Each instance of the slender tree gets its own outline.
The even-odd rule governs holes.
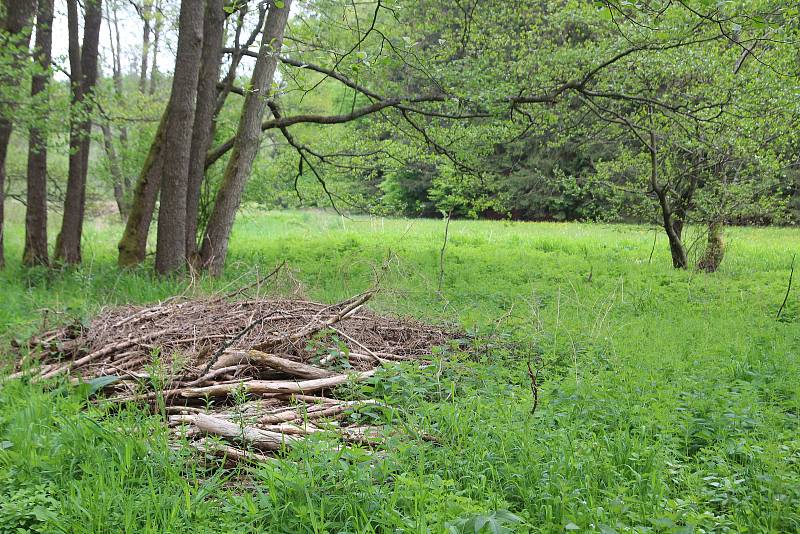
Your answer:
[[[191,150],[188,179],[186,207],[186,257],[191,263],[197,251],[197,228],[200,194],[204,173],[205,156],[210,146],[214,131],[214,116],[217,93],[217,83],[219,76],[223,46],[225,15],[223,0],[207,0],[203,30],[202,62],[198,84],[195,117],[192,133]]]
[[[232,152],[225,171],[206,230],[200,254],[202,265],[215,275],[222,274],[232,227],[246,182],[250,175],[253,162],[260,146],[261,132],[261,125],[268,99],[271,94],[271,89],[290,9],[291,0],[279,3],[274,0],[270,0],[260,48],[254,69],[249,90],[246,95]]]
[[[22,262],[27,265],[45,265],[49,264],[47,234],[47,128],[41,124],[46,118],[47,100],[45,96],[41,117],[37,117],[40,122],[29,129],[29,144],[27,168],[26,217],[25,245]],[[54,0],[39,0],[36,24],[35,57],[41,70],[33,75],[31,85],[31,95],[34,101],[43,93],[46,95],[47,87],[49,82],[52,51],[52,32]]]
[[[69,171],[61,231],[56,239],[55,259],[66,264],[76,264],[81,262],[81,239],[85,208],[85,195],[90,145],[90,138],[92,122],[90,117],[91,93],[96,83],[97,75],[99,36],[102,19],[102,11],[101,0],[86,0],[85,7],[83,45],[81,50],[78,45],[78,14],[77,0],[68,0],[69,49],[72,89],[72,114],[70,128],[70,154]]]
[[[118,246],[118,264],[122,267],[130,267],[140,263],[145,259],[148,234],[160,186],[163,162],[164,139],[166,135],[167,121],[169,110],[169,105],[163,115],[134,189],[126,226]]]
[[[163,19],[161,11],[161,0],[156,0],[153,6],[153,10],[152,12],[154,21],[153,26],[152,58],[151,62],[150,77],[149,94],[153,95],[155,93],[157,86],[157,80],[159,73],[157,63],[161,33],[163,26]]]
[[[0,74],[0,86],[7,88],[13,88],[18,82],[19,73],[24,60],[24,53],[28,48],[30,40],[30,24],[35,4],[29,0],[6,0],[5,5],[5,17],[2,22],[2,31],[3,47],[11,52],[11,62],[9,70]],[[0,267],[4,266],[4,226],[5,162],[13,126],[12,118],[15,107],[13,102],[3,104],[4,109],[0,111]]]
[[[183,267],[186,261],[186,205],[190,154],[199,74],[201,65],[204,15],[204,2],[193,0],[182,0],[179,18],[179,32],[175,71],[173,79],[164,147],[165,154],[170,156],[164,158],[162,166],[161,197],[157,230],[156,257],[156,271],[160,274],[169,274]]]
[[[152,0],[145,0],[142,5],[138,10],[142,20],[143,25],[142,38],[142,47],[140,69],[139,89],[144,94],[147,87],[147,80],[148,58],[150,46],[151,23],[153,16],[153,5]]]

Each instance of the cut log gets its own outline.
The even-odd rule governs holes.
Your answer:
[[[256,448],[265,450],[276,451],[289,447],[300,438],[248,426],[244,426],[222,419],[204,414],[195,414],[186,416],[172,416],[180,419],[184,422],[189,422],[193,424],[204,434],[218,436],[228,440],[244,442]]]
[[[262,363],[276,370],[281,371],[290,375],[308,379],[320,379],[335,376],[339,374],[325,369],[294,361],[290,359],[256,350],[251,350],[247,352],[248,361]]]
[[[300,381],[273,381],[253,380],[193,388],[186,388],[165,392],[165,397],[169,393],[188,398],[194,398],[226,396],[242,387],[246,392],[254,394],[275,393],[309,393],[338,386],[352,380],[358,382],[371,377],[375,371],[371,370],[365,372],[348,375],[336,375],[328,378]]]

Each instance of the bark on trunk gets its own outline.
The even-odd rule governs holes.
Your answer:
[[[43,130],[33,125],[29,132],[29,145],[27,166],[26,223],[25,245],[23,255],[23,263],[30,266],[37,265],[48,265],[47,216],[47,139],[46,126]],[[36,60],[42,70],[31,78],[31,96],[34,101],[45,91],[49,82],[52,45],[52,31],[54,0],[39,0],[37,16],[35,50]],[[47,117],[47,104],[40,108],[44,110],[38,119],[44,122]]]
[[[118,245],[118,264],[122,267],[131,267],[144,261],[146,254],[147,239],[161,180],[164,142],[169,106],[163,114],[154,139],[152,143],[133,192],[133,196],[123,236]]]
[[[674,268],[684,269],[688,268],[688,254],[682,239],[683,222],[678,220],[674,220],[671,214],[665,220],[665,229],[667,232],[671,253]]]
[[[30,33],[28,29],[35,5],[28,0],[6,0],[5,5],[5,17],[2,22],[3,28],[8,36],[9,42],[21,51],[27,49],[29,45]],[[5,164],[9,142],[13,128],[12,118],[14,111],[13,106],[7,106],[0,114],[0,268],[4,267],[4,220]],[[14,73],[20,70],[12,67],[9,71],[9,75],[0,78],[0,84],[7,86],[14,86],[17,82]],[[22,57],[16,57],[14,61],[23,61]]]
[[[214,115],[217,93],[217,82],[219,75],[223,44],[225,16],[223,0],[207,0],[203,30],[202,63],[198,85],[194,124],[192,130],[192,134],[186,205],[186,259],[192,263],[197,252],[197,229],[200,194],[204,173],[205,155],[209,148],[214,134]]]
[[[157,228],[156,271],[160,274],[169,274],[183,267],[186,262],[186,200],[191,144],[202,49],[204,14],[204,2],[183,0],[181,4],[176,65],[173,80],[164,150],[170,156],[164,159],[161,186],[161,198]]]
[[[221,275],[224,265],[231,231],[244,187],[252,168],[252,164],[260,146],[261,132],[261,124],[275,71],[291,4],[290,0],[284,1],[281,8],[276,7],[274,0],[271,0],[264,28],[262,42],[252,77],[251,88],[245,98],[233,150],[225,171],[223,178],[205,234],[200,254],[202,265],[214,275]]]
[[[66,264],[76,264],[81,262],[81,238],[84,215],[86,182],[90,146],[91,122],[86,97],[92,90],[97,80],[97,70],[99,35],[102,18],[101,0],[86,0],[85,11],[83,47],[80,53],[78,78],[72,71],[73,100],[72,105],[75,112],[71,126],[70,139],[71,150],[68,179],[61,230],[56,240],[55,259]],[[76,0],[68,0],[68,9],[70,36],[70,57],[71,69],[75,69],[75,56],[77,52],[77,11]]]

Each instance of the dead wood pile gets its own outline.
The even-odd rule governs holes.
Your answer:
[[[42,333],[29,340],[30,357],[38,358],[35,379],[68,376],[72,382],[83,381],[103,389],[107,399],[119,402],[142,402],[163,409],[176,433],[188,437],[194,447],[232,460],[267,458],[261,453],[280,450],[315,432],[333,431],[345,442],[371,443],[380,433],[379,427],[347,426],[344,416],[376,401],[370,399],[354,401],[337,398],[334,387],[371,378],[378,366],[401,361],[425,361],[436,346],[446,346],[459,336],[455,331],[410,320],[378,315],[363,308],[375,292],[369,291],[333,306],[303,300],[206,298],[197,300],[173,299],[148,307],[132,306],[104,310],[87,325],[71,325]]]

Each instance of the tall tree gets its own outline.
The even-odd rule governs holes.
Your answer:
[[[90,146],[90,138],[92,123],[90,115],[91,105],[91,94],[97,79],[99,37],[102,15],[101,0],[86,0],[85,5],[83,45],[81,50],[78,44],[78,13],[77,0],[68,0],[69,50],[71,71],[72,99],[72,114],[70,126],[70,157],[68,179],[61,230],[56,240],[55,259],[66,264],[76,264],[81,262],[81,239],[85,208],[85,196]]]
[[[122,149],[122,155],[115,148],[113,125],[111,119],[105,116],[100,125],[103,135],[104,147],[108,161],[110,173],[112,178],[114,195],[118,210],[123,221],[127,218],[129,207],[128,191],[130,187],[130,182],[123,170],[122,160],[127,148],[128,134],[126,124],[122,124],[118,126],[120,144]],[[119,106],[124,107],[124,92],[121,61],[122,49],[118,19],[118,6],[116,1],[106,2],[106,17],[110,38],[110,49],[112,57],[112,74],[115,98]]]
[[[161,0],[156,0],[153,6],[152,12],[154,21],[152,26],[153,30],[152,55],[150,74],[150,79],[149,94],[153,95],[155,93],[157,86],[157,79],[159,74],[157,62],[161,33],[163,26],[163,17],[161,11]]]
[[[4,88],[14,88],[18,82],[19,73],[30,41],[30,24],[35,4],[29,0],[7,0],[5,4],[5,15],[0,28],[4,51],[10,53],[10,64],[5,72],[0,73],[0,85]],[[0,267],[4,266],[4,204],[5,182],[5,163],[13,125],[12,121],[15,106],[13,102],[3,103],[4,110],[0,110]]]
[[[27,168],[26,221],[25,245],[22,262],[27,265],[45,265],[49,264],[47,234],[47,130],[43,123],[47,116],[47,96],[40,109],[44,111],[37,117],[38,121],[30,129]],[[35,104],[37,97],[46,93],[50,77],[52,50],[52,32],[54,0],[39,0],[36,24],[35,57],[40,70],[33,75],[31,85],[31,95]]]
[[[182,0],[179,18],[179,31],[176,64],[172,86],[164,147],[165,154],[169,155],[162,163],[161,196],[157,230],[156,259],[156,271],[160,274],[169,274],[183,267],[186,261],[186,208],[189,164],[199,73],[201,65],[204,15],[204,2],[193,0]]]
[[[241,112],[239,124],[232,152],[225,171],[206,230],[200,253],[201,264],[215,275],[221,274],[223,269],[234,219],[240,203],[245,184],[250,175],[253,162],[260,146],[262,120],[268,100],[271,94],[271,89],[290,9],[291,0],[280,2],[270,0],[260,48],[250,83]]]
[[[219,76],[223,45],[225,14],[223,0],[207,0],[203,30],[202,63],[198,85],[194,124],[192,131],[191,151],[188,178],[186,209],[186,257],[191,262],[197,251],[197,229],[200,194],[204,173],[205,157],[213,137],[214,129],[214,117],[217,94],[217,83]]]
[[[153,5],[152,0],[145,0],[141,7],[137,8],[143,22],[142,41],[139,87],[142,93],[146,92],[147,82],[148,56],[150,48],[150,43],[151,25],[153,10]]]

